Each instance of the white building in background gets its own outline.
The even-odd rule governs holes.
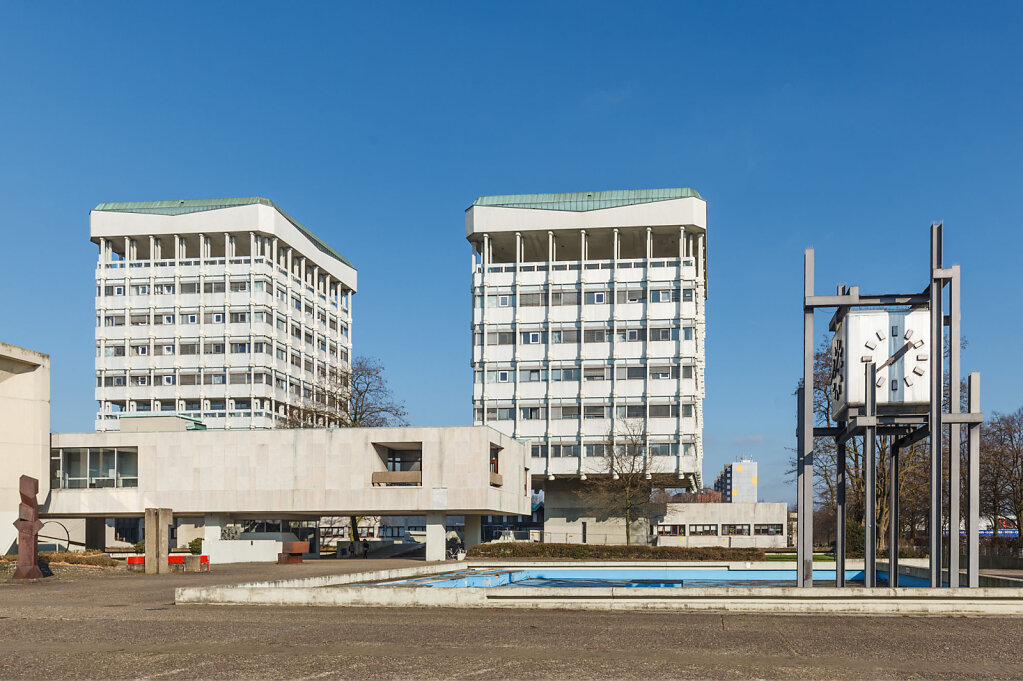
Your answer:
[[[717,546],[728,548],[783,548],[788,545],[787,523],[787,504],[783,502],[759,502],[737,505],[722,503],[668,503],[663,517],[653,528],[658,546],[682,546],[686,547]]]
[[[752,458],[744,457],[735,462],[726,464],[714,483],[714,489],[722,494],[722,503],[738,503],[757,502],[758,466]]]
[[[706,267],[706,204],[694,189],[670,189],[479,197],[466,212],[466,235],[472,248],[474,422],[532,442],[532,473],[548,480],[578,478],[601,469],[600,458],[612,426],[619,433],[640,423],[652,471],[676,474],[681,484],[694,491],[702,486],[702,400],[704,396]]]
[[[101,203],[90,215],[91,240],[100,246],[96,275],[96,431],[117,430],[122,413],[173,412],[201,419],[209,428],[269,428],[284,417],[289,406],[303,404],[319,379],[349,364],[352,295],[356,289],[356,271],[351,264],[267,198],[245,198],[114,203]]]

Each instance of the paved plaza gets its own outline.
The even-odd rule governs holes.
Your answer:
[[[213,573],[147,576],[117,572],[100,576],[66,577],[33,584],[0,584],[0,679],[88,678],[195,679],[212,678],[477,678],[481,679],[608,678],[949,678],[1018,678],[1023,672],[1017,652],[1023,648],[1023,618],[881,618],[502,610],[296,608],[173,605],[173,591],[177,586],[316,576],[354,570],[413,566],[421,561],[393,560],[312,561],[296,566],[256,564],[216,566]]]

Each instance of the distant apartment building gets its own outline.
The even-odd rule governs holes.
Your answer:
[[[721,494],[723,503],[758,502],[757,487],[757,463],[751,458],[741,458],[735,462],[726,464],[722,472],[717,478],[713,488]]]
[[[315,385],[333,372],[348,366],[351,352],[351,305],[356,286],[356,269],[345,259],[267,198],[204,199],[99,204],[90,214],[90,235],[99,248],[96,276],[96,431],[118,430],[120,415],[153,412],[174,412],[199,419],[210,428],[270,428],[286,418],[289,408],[306,403],[315,393]]]
[[[706,204],[694,189],[668,189],[479,197],[466,212],[466,235],[472,246],[472,351],[474,420],[531,443],[532,473],[538,480],[579,479],[600,470],[600,461],[612,429],[617,439],[626,430],[641,433],[641,449],[653,472],[674,474],[689,490],[701,489],[705,340],[705,300],[707,293]]]

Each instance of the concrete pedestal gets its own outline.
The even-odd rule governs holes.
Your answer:
[[[146,508],[145,513],[145,574],[164,574],[170,572],[170,567],[168,563],[170,535],[169,530],[173,520],[172,510],[165,508]]]
[[[446,548],[445,536],[446,532],[445,524],[447,515],[442,512],[428,512],[426,515],[426,561],[441,561],[445,560]]]

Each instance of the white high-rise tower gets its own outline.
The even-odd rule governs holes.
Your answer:
[[[704,396],[706,267],[706,204],[695,190],[668,189],[479,197],[466,212],[466,235],[472,246],[474,421],[532,442],[532,474],[547,480],[579,478],[596,470],[610,431],[639,424],[651,470],[676,474],[681,486],[696,490],[702,486],[702,400]]]
[[[309,400],[318,381],[349,364],[352,295],[356,288],[356,272],[350,263],[268,199],[257,197],[99,204],[90,214],[91,240],[100,246],[96,275],[96,367],[97,431],[118,430],[121,415],[142,412],[174,412],[195,417],[211,428],[269,428],[285,418],[289,408]]]

